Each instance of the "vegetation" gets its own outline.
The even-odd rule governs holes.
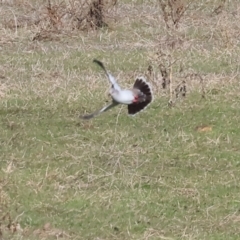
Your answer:
[[[239,239],[240,160],[239,69],[239,58],[240,6],[238,0],[228,1],[156,1],[63,1],[43,1],[5,0],[0,2],[0,46],[1,50],[0,69],[0,97],[1,101],[0,116],[0,239],[179,239]],[[78,116],[101,108],[109,99],[108,92],[109,84],[103,72],[91,62],[95,58],[101,60],[124,88],[131,87],[136,76],[145,75],[153,87],[155,101],[143,112],[134,117],[129,117],[124,106],[115,108],[89,121],[82,121]]]

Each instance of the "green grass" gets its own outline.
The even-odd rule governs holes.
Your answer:
[[[13,216],[22,212],[21,221],[22,227],[30,226],[36,228],[43,225],[47,222],[74,235],[81,234],[82,238],[92,238],[99,236],[106,239],[113,235],[117,238],[142,238],[146,232],[157,232],[167,237],[181,237],[183,233],[201,238],[219,239],[220,235],[234,237],[238,230],[237,212],[239,211],[239,176],[238,171],[239,163],[239,119],[237,105],[233,105],[232,101],[223,95],[199,101],[201,95],[194,93],[185,100],[181,105],[171,109],[166,107],[166,99],[157,98],[148,110],[134,118],[126,116],[124,111],[116,118],[119,109],[112,110],[88,123],[77,120],[77,106],[55,102],[48,105],[42,101],[19,102],[17,108],[14,100],[8,101],[8,107],[1,110],[1,153],[2,182],[7,179],[7,185],[1,189],[13,200],[6,206]],[[203,124],[212,126],[212,132],[196,132],[196,127]],[[2,171],[12,164],[11,171],[7,173]]]
[[[33,34],[39,31],[38,26],[19,29],[17,35],[14,29],[1,29],[3,47],[0,62],[0,133],[0,234],[7,239],[74,239],[239,239],[239,225],[240,135],[238,58],[239,50],[222,43],[227,39],[225,35],[217,34],[210,38],[203,38],[219,28],[226,29],[221,16],[216,16],[219,25],[211,24],[210,10],[200,6],[205,16],[188,14],[180,21],[179,29],[174,30],[167,29],[156,8],[157,2],[146,3],[142,1],[125,1],[117,6],[116,14],[120,19],[122,13],[125,17],[119,22],[111,22],[111,30],[105,29],[95,32],[82,32],[74,31],[68,34],[62,34],[59,41],[30,41]],[[128,117],[125,106],[119,106],[89,121],[82,121],[78,116],[99,109],[110,100],[107,94],[108,83],[101,69],[91,62],[95,58],[102,60],[111,73],[116,76],[122,86],[127,87],[132,85],[135,77],[141,74],[145,74],[150,61],[154,68],[155,79],[149,78],[154,90],[154,102],[143,112],[134,117]],[[180,59],[173,64],[173,90],[184,78],[187,86],[187,96],[175,102],[172,108],[168,106],[169,91],[161,89],[161,77],[158,67],[159,63],[171,62],[176,59]],[[228,33],[229,43],[236,43],[239,30],[231,19],[230,5],[226,7],[226,22],[232,24]],[[23,230],[12,233],[7,226],[18,222]],[[201,97],[202,86],[195,74],[199,74],[203,79],[205,98]],[[178,40],[180,35],[182,41],[173,48],[168,42]],[[164,54],[158,59],[150,58],[160,50]],[[127,17],[133,8],[137,15]],[[3,7],[15,9],[12,4]],[[192,73],[194,77],[185,77]],[[215,0],[210,5],[214,8]],[[10,16],[4,15],[5,21]]]

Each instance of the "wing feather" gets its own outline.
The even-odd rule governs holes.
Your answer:
[[[79,117],[86,120],[88,120],[99,115],[100,114],[107,111],[112,108],[118,105],[118,103],[114,101],[113,102],[99,110],[95,111],[94,113],[82,116]]]
[[[117,83],[115,79],[106,69],[103,63],[100,61],[96,59],[94,59],[93,62],[97,64],[103,69],[109,80],[113,88],[119,91],[121,91],[121,89],[119,85]]]

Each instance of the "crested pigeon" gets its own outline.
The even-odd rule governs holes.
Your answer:
[[[147,105],[151,103],[153,99],[152,91],[150,86],[148,82],[146,81],[144,77],[139,77],[136,79],[132,89],[122,89],[117,83],[115,79],[106,69],[104,65],[101,61],[94,59],[93,62],[99,65],[104,71],[111,85],[110,94],[112,98],[112,102],[108,105],[99,110],[87,115],[81,116],[80,117],[80,118],[85,119],[90,119],[120,104],[123,104],[128,105],[128,114],[130,115],[134,115],[143,110]]]

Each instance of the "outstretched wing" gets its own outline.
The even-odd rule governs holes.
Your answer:
[[[153,98],[152,90],[151,89],[150,84],[146,81],[144,77],[141,77],[137,78],[134,84],[133,89],[135,89],[139,90],[138,97],[138,102],[135,102],[129,105],[128,106],[128,114],[133,115],[141,111],[145,108],[152,102]]]
[[[100,114],[107,111],[108,110],[118,105],[118,103],[116,102],[112,102],[112,103],[104,107],[100,110],[96,111],[93,113],[88,115],[80,116],[80,118],[87,120],[91,119],[91,118],[95,117]]]
[[[93,62],[97,64],[103,69],[109,80],[112,85],[113,88],[119,91],[121,90],[120,86],[118,85],[115,79],[106,69],[103,63],[100,61],[96,59],[94,59]]]
[[[153,96],[150,84],[146,81],[144,77],[138,77],[135,82],[133,88],[134,89],[139,89],[143,96],[144,95],[146,99],[147,100],[152,101]]]
[[[141,111],[145,108],[147,107],[147,105],[151,102],[147,101],[143,101],[145,102],[135,103],[128,105],[128,114],[130,115],[134,115]]]

